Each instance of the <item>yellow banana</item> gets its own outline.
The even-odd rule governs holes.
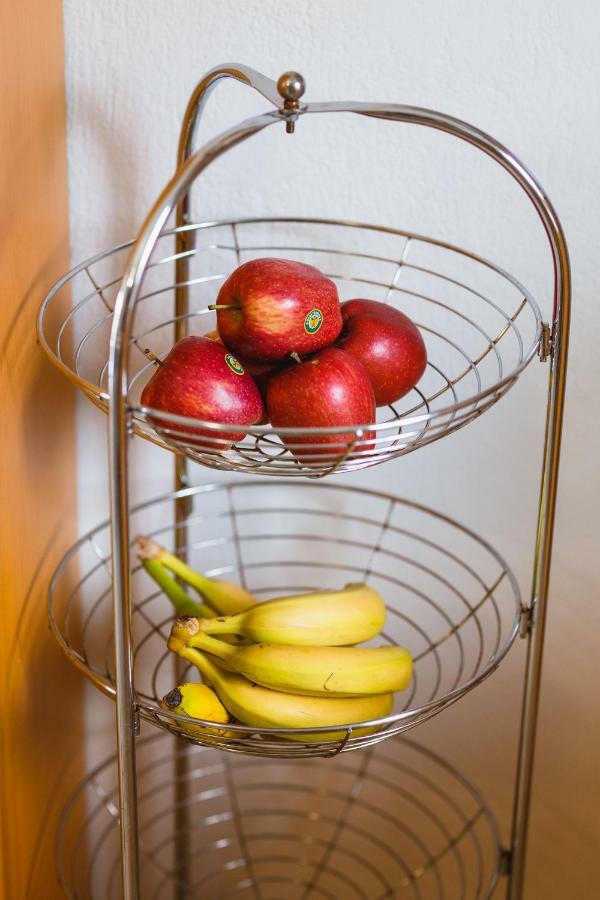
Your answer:
[[[140,559],[145,560],[152,559],[156,560],[197,591],[205,602],[212,608],[217,615],[233,615],[247,609],[257,603],[257,599],[250,593],[240,586],[224,580],[209,578],[193,569],[177,556],[171,553],[152,539],[144,536],[138,536],[135,541]]]
[[[201,629],[207,634],[239,634],[257,643],[305,646],[340,646],[360,643],[376,636],[385,623],[386,611],[382,598],[374,589],[365,584],[349,584],[342,590],[321,592],[274,599],[256,605],[236,615],[201,620]]]
[[[373,648],[357,647],[288,646],[269,644],[250,644],[236,647],[228,645],[202,632],[200,622],[195,617],[176,620],[171,633],[173,638],[217,657],[217,664],[228,671],[235,672],[262,686],[291,693],[319,696],[357,696],[388,693],[404,690],[410,682],[412,675],[412,657],[408,650],[395,646]]]
[[[348,725],[385,717],[391,712],[394,697],[390,694],[345,698],[305,696],[277,691],[254,684],[241,675],[222,670],[204,654],[196,649],[187,646],[177,639],[170,638],[168,642],[169,648],[197,667],[204,677],[210,682],[222,703],[236,719],[243,723],[258,728],[293,728],[329,726],[333,729],[315,735],[301,732],[282,734],[282,738],[309,743],[344,739],[346,730],[335,730],[335,726]],[[357,736],[371,733],[377,729],[372,726],[353,729],[352,735]]]
[[[230,720],[230,715],[212,689],[206,685],[195,683],[185,683],[176,687],[165,696],[160,703],[161,708],[167,711],[176,713],[221,724],[227,724]],[[187,725],[178,721],[176,725],[191,736],[205,739],[229,737],[233,732],[226,730],[191,724]]]

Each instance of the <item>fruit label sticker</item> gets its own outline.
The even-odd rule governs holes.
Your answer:
[[[238,375],[243,375],[245,371],[243,367],[239,361],[230,353],[225,354],[225,360],[227,365],[231,371]]]
[[[323,323],[323,315],[320,309],[312,309],[307,315],[304,322],[305,331],[309,334],[315,334],[321,327]]]

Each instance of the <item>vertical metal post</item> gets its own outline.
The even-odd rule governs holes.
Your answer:
[[[140,894],[139,871],[135,740],[138,723],[133,681],[132,633],[130,594],[129,520],[127,451],[128,429],[127,411],[120,387],[116,382],[111,353],[109,369],[109,438],[111,533],[115,651],[117,754],[119,780],[119,800],[122,868],[122,895],[125,900],[138,900]],[[121,348],[120,343],[115,349],[114,357],[118,363]]]
[[[175,864],[177,874],[175,892],[175,900],[186,900],[190,883],[190,857],[189,834],[190,811],[188,787],[186,783],[189,769],[189,747],[186,742],[180,753],[175,754],[175,827],[178,838],[175,843]],[[189,278],[189,257],[178,255],[175,264],[175,342],[179,341],[187,335],[188,331],[186,315],[189,307],[187,282]],[[174,503],[175,537],[175,552],[185,559],[187,542],[187,528],[185,524],[190,512],[190,499],[185,497],[176,499]],[[174,488],[177,492],[188,484],[188,466],[186,457],[176,454],[174,464]],[[176,209],[176,225],[180,226],[188,223],[189,197],[187,193]],[[184,253],[190,246],[190,232],[178,231],[176,235],[176,254]],[[175,654],[175,672],[176,684],[182,680],[185,662]],[[177,168],[186,160],[178,157]]]
[[[555,256],[557,293],[552,335],[544,452],[539,502],[529,627],[527,638],[526,671],[523,695],[511,838],[511,858],[507,894],[508,900],[519,900],[523,896],[526,855],[541,677],[557,488],[565,389],[570,311],[570,277],[568,256],[563,236],[559,230]]]

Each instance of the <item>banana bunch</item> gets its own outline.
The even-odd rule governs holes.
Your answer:
[[[136,538],[137,551],[145,569],[171,600],[177,617],[167,644],[169,649],[196,667],[205,684],[181,684],[162,699],[161,708],[193,718],[227,725],[230,716],[251,727],[293,729],[280,735],[293,741],[314,742],[342,739],[347,733],[334,726],[351,725],[385,717],[391,712],[394,692],[404,690],[412,679],[412,657],[408,650],[398,646],[370,647],[353,646],[378,636],[385,622],[386,612],[382,597],[367,584],[349,584],[345,588],[279,598],[261,602],[242,587],[224,580],[207,578],[148,537]],[[188,735],[204,740],[215,739],[215,734],[226,737],[232,733],[199,725],[178,723]],[[353,728],[354,737],[376,731],[376,727]],[[328,729],[313,735],[302,731],[302,727]],[[192,598],[181,585],[180,581],[191,587],[198,599]]]
[[[307,696],[285,693],[260,686],[240,675],[223,670],[206,654],[177,642],[177,648],[171,646],[170,639],[167,645],[198,668],[205,680],[210,683],[224,707],[237,719],[244,724],[261,728],[282,728],[299,729],[303,726],[308,727],[346,725],[384,717],[390,713],[394,701],[391,694],[346,698],[338,698],[319,696]],[[282,733],[281,737],[306,743],[342,739],[346,732],[332,730],[316,734],[300,732]],[[367,734],[376,729],[366,727],[353,730],[354,735]]]

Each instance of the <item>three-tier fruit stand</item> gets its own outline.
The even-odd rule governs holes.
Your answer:
[[[387,103],[304,103],[302,76],[288,72],[276,83],[246,66],[228,65],[209,71],[191,96],[181,130],[177,169],[134,240],[80,263],[53,288],[39,311],[39,340],[54,363],[108,416],[111,519],[81,538],[64,557],[50,586],[50,619],[57,641],[76,666],[117,705],[117,754],[90,774],[66,806],[57,843],[61,881],[69,897],[114,899],[121,879],[123,897],[282,898],[489,897],[504,874],[510,900],[521,898],[547,601],[565,382],[570,296],[568,255],[560,224],[545,193],[530,172],[503,146],[471,125],[432,110]],[[303,430],[254,426],[231,448],[223,438],[232,426],[161,413],[159,428],[139,396],[154,366],[183,335],[208,331],[218,286],[239,263],[263,255],[312,262],[337,283],[342,298],[358,295],[401,306],[419,326],[427,344],[428,368],[414,391],[360,427]],[[193,222],[189,190],[204,170],[227,150],[275,124],[292,133],[303,116],[342,113],[436,128],[471,144],[505,168],[527,195],[545,227],[554,263],[554,307],[547,323],[528,290],[499,266],[450,244],[392,228],[347,221],[282,217]],[[387,718],[341,727],[335,740],[324,734],[332,728],[260,729],[234,722],[225,733],[191,737],[188,719],[162,709],[158,700],[187,674],[165,649],[172,610],[132,554],[131,537],[148,532],[209,575],[237,580],[261,598],[367,580],[387,598],[388,616],[382,639],[412,649],[416,675]],[[497,402],[536,356],[548,366],[549,388],[532,590],[525,601],[507,562],[481,537],[446,516],[407,499],[326,479],[394,459],[461,429]],[[480,794],[448,763],[402,734],[456,702],[497,668],[519,634],[526,640],[527,654],[510,846],[502,848],[493,815]],[[212,88],[224,77],[253,87],[274,106],[193,150],[200,116]],[[128,490],[130,440],[134,433],[175,452],[176,491],[131,509]],[[189,486],[188,460],[216,469],[277,479],[248,478]],[[74,298],[68,315],[56,326],[52,304],[67,290]],[[326,447],[305,443],[324,434],[337,436]],[[151,736],[139,737],[142,719],[159,728]],[[202,427],[202,445],[192,437]]]

